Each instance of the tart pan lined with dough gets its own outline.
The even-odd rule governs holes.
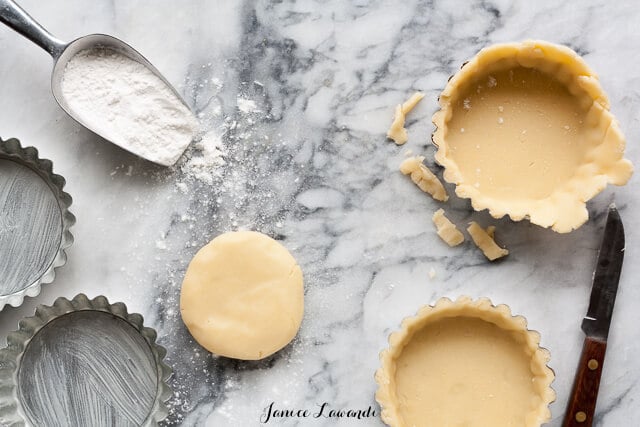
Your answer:
[[[554,378],[553,372],[546,364],[549,359],[548,351],[539,347],[540,335],[527,329],[526,320],[520,316],[512,316],[510,309],[505,305],[494,306],[489,299],[472,300],[468,297],[461,297],[455,301],[444,298],[437,301],[435,305],[422,307],[415,316],[404,320],[399,331],[392,333],[389,338],[389,348],[380,353],[381,365],[375,376],[378,386],[376,398],[382,409],[382,419],[387,425],[395,427],[418,425],[518,426],[529,427],[539,426],[550,419],[549,405],[555,398],[555,393],[550,386]]]
[[[482,50],[452,77],[439,97],[440,110],[431,118],[436,127],[432,139],[437,148],[436,161],[445,168],[444,179],[456,185],[456,195],[470,199],[474,210],[488,209],[493,218],[509,215],[515,222],[527,218],[533,223],[563,233],[576,229],[589,219],[585,203],[610,184],[625,185],[634,170],[632,164],[624,158],[625,140],[617,121],[609,110],[609,102],[596,75],[579,55],[569,48],[541,41],[527,41],[519,43],[496,44]]]

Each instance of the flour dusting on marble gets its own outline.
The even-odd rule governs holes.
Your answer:
[[[246,114],[249,113],[253,113],[260,112],[255,101],[250,99],[246,99],[238,96],[237,100],[238,108],[241,112]]]
[[[182,192],[186,192],[187,186],[184,179],[188,179],[199,181],[205,184],[212,185],[216,179],[221,176],[221,168],[225,163],[222,152],[222,144],[221,137],[216,130],[205,133],[193,146],[185,155],[185,161],[180,165],[180,169],[183,174],[183,179],[177,182],[177,188]]]
[[[157,366],[149,345],[138,331],[124,320],[109,313],[89,310],[69,313],[50,322],[41,329],[29,343],[22,358],[17,377],[17,394],[23,410],[32,425],[58,427],[78,426],[105,427],[115,426],[132,427],[143,425],[154,404],[158,386]]]

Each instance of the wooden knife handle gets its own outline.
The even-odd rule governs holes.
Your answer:
[[[584,343],[582,353],[577,370],[575,379],[572,391],[564,418],[563,427],[591,427],[593,422],[598,392],[606,349],[606,342],[586,337]]]

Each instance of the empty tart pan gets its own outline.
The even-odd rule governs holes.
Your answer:
[[[73,237],[68,229],[75,223],[75,218],[68,210],[73,199],[62,190],[65,184],[64,178],[52,172],[52,161],[38,158],[38,151],[32,147],[23,148],[17,139],[0,140],[0,279],[0,310],[7,304],[18,306],[22,303],[25,296],[35,296],[39,294],[42,283],[51,283],[55,277],[54,269],[65,264],[66,260],[65,250],[73,243]]]
[[[154,426],[168,415],[166,403],[172,394],[166,382],[171,374],[170,368],[163,363],[166,350],[155,343],[156,331],[144,326],[141,314],[129,313],[123,303],[110,304],[103,295],[90,300],[83,293],[70,300],[59,297],[52,306],[39,305],[34,316],[22,319],[18,330],[9,334],[7,338],[8,346],[0,351],[0,426],[48,426],[52,427],[81,426],[103,427],[112,426]]]

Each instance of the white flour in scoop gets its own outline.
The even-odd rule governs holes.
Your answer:
[[[167,166],[174,164],[192,140],[198,129],[198,124],[192,113],[160,78],[140,63],[112,49],[104,48],[98,48],[81,51],[66,64],[61,86],[62,94],[69,108],[94,131],[112,142],[133,153],[159,164]]]

